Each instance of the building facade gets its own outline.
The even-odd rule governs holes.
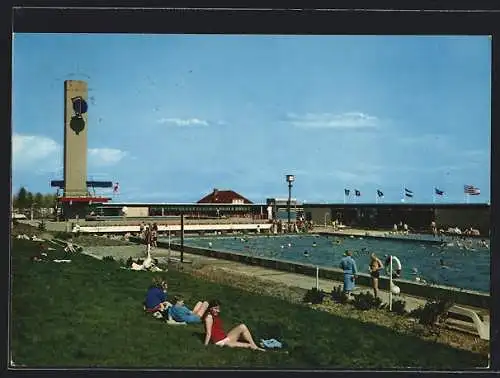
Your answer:
[[[371,229],[391,229],[394,224],[406,223],[412,229],[416,231],[429,230],[431,222],[435,221],[438,228],[447,229],[451,227],[458,227],[463,230],[472,227],[479,230],[484,235],[488,235],[490,228],[490,205],[486,204],[307,204],[303,204],[306,220],[311,220],[317,225],[331,225],[332,221],[337,220],[346,225],[352,227]]]

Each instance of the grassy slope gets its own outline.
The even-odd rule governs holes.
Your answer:
[[[191,307],[199,299],[219,298],[223,304],[222,317],[227,328],[244,321],[256,337],[277,337],[287,342],[289,354],[271,352],[261,353],[202,345],[203,329],[202,325],[170,326],[144,315],[141,306],[145,291],[151,281],[152,274],[147,272],[135,272],[119,269],[118,263],[110,262],[105,263],[82,255],[72,256],[72,264],[32,263],[28,259],[36,250],[33,242],[14,240],[13,245],[12,350],[14,362],[28,366],[129,367],[247,367],[292,368],[296,367],[375,368],[410,367],[456,369],[487,365],[487,356],[474,354],[412,337],[399,335],[385,328],[335,316],[273,298],[247,293],[237,289],[204,281],[179,272],[168,272],[169,294],[182,293]],[[64,254],[59,251],[51,253],[52,258],[61,258]]]

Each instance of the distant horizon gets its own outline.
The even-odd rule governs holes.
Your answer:
[[[464,204],[464,184],[480,188],[481,195],[469,197],[470,203],[490,203],[491,117],[491,40],[486,36],[332,36],[73,34],[14,34],[13,38],[13,122],[12,185],[13,195],[22,186],[32,192],[51,193],[50,180],[63,180],[63,84],[65,80],[83,80],[89,83],[88,162],[87,180],[119,182],[121,201],[159,201],[193,203],[216,188],[236,191],[256,204],[273,197],[286,198],[288,193],[285,174],[296,174],[291,195],[311,203],[343,203],[344,189],[362,191],[355,204],[374,204],[377,189],[385,194],[380,203],[400,204],[404,186],[415,195],[404,204],[433,204],[434,187],[445,192],[444,197],[436,196],[436,204]],[[70,54],[76,44],[85,48],[86,55]],[[97,195],[112,196],[112,189],[99,189]]]

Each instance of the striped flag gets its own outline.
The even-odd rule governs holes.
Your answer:
[[[344,192],[345,196],[349,196],[350,192],[350,190],[348,189],[344,189]]]
[[[412,198],[413,196],[413,191],[410,190],[406,188],[404,188],[405,192],[405,196],[408,197]]]
[[[378,189],[377,190],[377,196],[379,197],[383,197],[384,195],[384,193]]]
[[[361,192],[359,190],[355,189],[355,196],[361,196]]]
[[[480,189],[475,187],[472,185],[464,185],[464,193],[470,195],[480,195]]]
[[[440,196],[444,195],[444,191],[440,190],[437,188],[435,188],[435,194]]]

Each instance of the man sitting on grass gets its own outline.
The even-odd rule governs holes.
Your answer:
[[[169,304],[167,301],[167,287],[168,289],[167,281],[160,277],[154,277],[153,280],[153,285],[148,289],[144,303],[145,309],[146,311],[151,313],[162,312],[167,308]]]
[[[201,318],[205,312],[208,308],[208,302],[197,302],[197,303],[192,311],[184,305],[184,299],[179,295],[175,295],[173,301],[174,305],[170,308],[170,313],[173,319],[178,322],[184,322],[188,324],[201,323]]]

